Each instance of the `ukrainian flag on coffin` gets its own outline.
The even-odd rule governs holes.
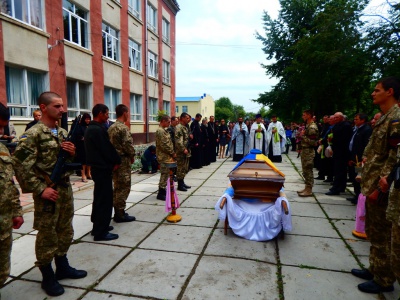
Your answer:
[[[264,161],[276,172],[280,175],[284,177],[285,177],[284,173],[283,173],[274,165],[272,161],[259,150],[257,149],[252,149],[249,154],[248,154],[231,170],[233,171],[239,167],[241,165],[247,160],[253,160]]]

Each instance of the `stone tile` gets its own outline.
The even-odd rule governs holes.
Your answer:
[[[332,299],[377,299],[375,295],[367,294],[360,291],[356,288],[356,285],[363,282],[363,280],[355,277],[348,273],[336,272],[321,270],[316,270],[303,268],[299,268],[287,266],[282,266],[282,272],[284,284],[284,295],[285,299],[305,299],[309,300]],[[352,291],[350,295],[349,291]]]
[[[74,199],[75,200],[93,200],[93,192],[94,188],[89,188],[84,190],[76,192],[73,193]]]
[[[184,180],[187,185],[191,186],[191,189],[188,189],[191,191],[197,188],[203,184],[204,180],[200,179],[190,178],[192,177],[188,176]]]
[[[202,208],[206,208],[213,209],[218,200],[220,196],[219,197],[211,196],[192,196],[194,195],[190,196],[182,203],[181,207],[185,207]]]
[[[202,173],[198,172],[192,172],[192,171],[187,174],[188,179],[189,177],[193,179],[203,179],[203,180],[208,178],[210,176],[211,172]]]
[[[123,296],[121,295],[104,292],[91,292],[86,295],[86,296],[81,299],[84,300],[128,300],[141,300],[144,298],[139,298],[127,296]]]
[[[13,232],[12,235],[12,237],[13,241],[14,241],[22,237],[23,235],[24,237],[24,235]]]
[[[40,282],[34,282],[19,280],[14,280],[1,289],[1,299],[8,300],[27,300],[25,299],[33,300],[56,299],[62,300],[66,300],[79,299],[80,296],[84,294],[85,291],[81,289],[77,289],[68,287],[64,287],[66,292],[62,295],[57,297],[51,297],[46,294],[44,290],[41,289]]]
[[[68,286],[87,288],[98,282],[99,279],[112,269],[119,260],[131,250],[128,248],[119,247],[90,243],[78,243],[71,246],[68,252],[68,258],[71,265],[76,268],[86,270],[88,273],[87,277],[78,280],[70,279],[63,279],[61,284]],[[41,281],[41,275],[38,268],[34,268],[33,270],[23,276],[24,278],[32,280]]]
[[[80,209],[92,204],[94,202],[91,200],[76,200],[78,201],[74,201],[74,208],[75,212]]]
[[[76,210],[75,211],[75,215],[77,215],[90,216],[92,212],[92,204],[90,204],[80,209]]]
[[[319,203],[324,204],[334,204],[352,207],[353,206],[354,206],[351,202],[346,200],[346,197],[349,197],[350,197],[350,195],[342,196],[338,197],[334,197],[323,194],[318,194],[317,198]]]
[[[322,211],[319,205],[315,203],[306,203],[294,202],[290,202],[290,205],[292,216],[314,217],[321,218],[325,218],[325,216]]]
[[[301,217],[296,216],[292,216],[292,220],[293,230],[287,234],[302,235],[312,236],[319,237],[323,237],[340,238],[337,232],[333,228],[327,219],[323,218]]]
[[[148,197],[148,196],[152,194],[153,193],[147,192],[145,192],[131,191],[126,201],[128,203],[137,203]],[[157,188],[158,190],[158,185]]]
[[[193,195],[198,196],[213,196],[217,195],[222,196],[224,193],[226,189],[226,187],[210,187],[202,186],[193,193]]]
[[[182,220],[175,225],[189,225],[205,227],[214,227],[215,224],[218,218],[218,212],[213,209],[190,208],[181,207],[177,211],[178,214],[182,216]]]
[[[169,251],[184,252],[198,254],[201,252],[207,240],[211,233],[212,229],[210,228],[203,228],[188,226],[178,226],[175,224],[167,224],[161,226],[149,237],[140,245],[140,248],[152,249]]]
[[[231,229],[228,230],[228,234],[224,236],[224,230],[222,229],[215,230],[211,239],[205,251],[205,255],[222,256],[236,257],[262,261],[269,262],[275,264],[277,263],[276,256],[275,241],[259,242],[247,240],[243,238],[236,236]]]
[[[358,256],[358,258],[362,264],[363,266],[363,268],[368,268],[369,266],[369,255],[365,255],[367,256]],[[358,264],[357,266],[356,264],[354,268],[359,268]]]
[[[360,240],[356,238],[352,238],[354,239],[346,239],[347,242],[353,250],[357,256],[369,256],[370,252],[370,242],[365,240]]]
[[[145,192],[149,192],[152,193],[158,191],[158,186],[154,184],[150,184],[138,183],[131,186],[131,191]]]
[[[157,206],[165,206],[165,201],[163,201],[156,199],[157,195],[157,193],[152,193],[154,194],[151,194],[140,202],[140,204],[154,205]],[[179,196],[179,200],[181,199]]]
[[[34,216],[34,212],[32,211],[30,212],[24,212],[23,216],[24,220],[24,222],[22,226],[18,229],[13,229],[13,232],[22,234],[26,234],[31,232],[34,231],[33,226]]]
[[[287,265],[307,266],[325,269],[341,271],[348,270],[349,266],[356,265],[356,261],[347,248],[342,240],[329,238],[286,235],[284,240],[278,240],[279,252],[282,264]],[[299,255],[292,255],[295,253]]]
[[[141,181],[140,182],[140,183],[147,184],[154,184],[158,185],[160,179],[160,175],[156,176],[152,176],[148,178]]]
[[[343,238],[348,239],[353,239],[357,240],[359,239],[352,235],[352,232],[355,228],[355,221],[351,220],[342,220],[334,219],[332,221],[335,226],[339,231]]]
[[[195,273],[191,279],[184,294],[182,299],[186,300],[205,299],[279,299],[276,281],[276,266],[261,262],[221,257],[203,257],[198,266]]]
[[[179,294],[197,259],[197,255],[147,250],[136,249],[103,280],[99,284],[96,289],[105,291],[121,293],[146,297],[152,297],[160,299],[176,299]]]
[[[87,234],[81,241],[93,242],[95,244],[101,244],[119,246],[134,247],[150,233],[158,225],[155,223],[139,222],[133,221],[135,222],[123,223],[116,223],[112,221],[111,224],[115,229],[111,232],[119,235],[118,239],[110,241],[94,241],[92,234]]]
[[[73,219],[74,236],[74,240],[80,239],[81,238],[85,235],[92,230],[92,223],[90,219],[90,215],[83,216],[81,215],[75,215]]]
[[[163,221],[163,219],[169,214],[165,212],[165,208],[162,206],[156,205],[140,204],[142,203],[138,204],[137,204],[126,211],[129,213],[129,214],[135,216],[137,221],[142,221],[159,223]]]
[[[10,274],[13,276],[19,276],[19,275],[33,267],[36,260],[35,251],[35,243],[36,237],[31,235],[26,235],[18,239],[13,242],[11,256],[11,270]],[[6,299],[8,298],[3,298]]]
[[[331,204],[322,204],[322,206],[325,211],[329,217],[329,218],[334,219],[347,220],[351,220],[355,221],[356,207],[354,206],[331,205],[329,205]]]

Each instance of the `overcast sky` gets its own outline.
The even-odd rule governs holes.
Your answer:
[[[200,96],[204,93],[209,94],[216,100],[222,97],[228,97],[235,104],[244,106],[245,110],[257,112],[261,106],[250,100],[258,98],[259,94],[270,90],[278,81],[274,78],[270,79],[259,64],[263,63],[267,64],[265,54],[261,51],[262,46],[261,42],[255,38],[255,31],[264,34],[262,26],[263,10],[267,11],[273,18],[277,17],[280,6],[278,0],[250,0],[246,2],[235,0],[179,0],[180,10],[177,15],[176,40],[177,49],[176,54],[176,97],[191,96]],[[374,0],[380,4],[383,0]]]

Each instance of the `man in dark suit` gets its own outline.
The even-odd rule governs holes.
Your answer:
[[[349,122],[346,121],[343,114],[339,112],[334,113],[335,125],[332,130],[333,136],[332,143],[333,157],[332,155],[334,168],[333,172],[334,176],[333,187],[325,195],[339,195],[340,193],[345,191],[347,178],[347,166],[349,154],[349,145],[352,135],[352,128]]]
[[[361,164],[363,152],[369,141],[369,139],[372,133],[372,128],[367,124],[368,118],[366,114],[362,113],[357,113],[354,118],[354,122],[355,124],[352,137],[349,144],[350,158],[348,165],[349,165],[349,176],[353,183],[355,196],[347,199],[356,205],[358,197],[361,192],[361,188],[360,183],[355,180],[357,174],[355,168],[357,162]]]

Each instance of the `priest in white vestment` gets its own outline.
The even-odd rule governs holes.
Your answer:
[[[262,118],[261,119],[261,114],[257,114],[256,117],[256,122],[253,123],[250,130],[250,149],[256,149],[261,150],[262,154],[267,155],[266,131],[264,124],[261,122]]]
[[[266,136],[267,144],[267,148],[268,158],[273,162],[282,162],[282,154],[285,150],[286,140],[286,134],[283,126],[281,122],[277,121],[277,116],[271,116],[271,122],[268,127]]]
[[[243,118],[239,118],[237,123],[236,123],[234,128],[233,131],[231,139],[232,139],[232,147],[233,161],[240,161],[244,156],[248,154],[249,150],[249,134],[248,129],[245,123],[243,123]]]

